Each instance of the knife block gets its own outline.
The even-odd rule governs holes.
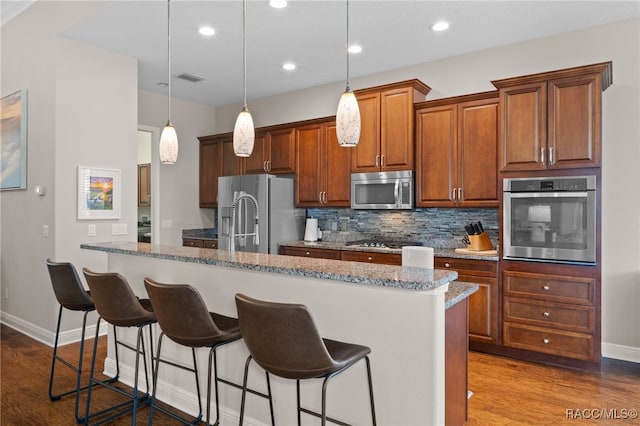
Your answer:
[[[487,233],[484,232],[478,235],[470,235],[468,236],[470,243],[468,247],[469,250],[478,251],[492,250],[493,246],[489,237]]]

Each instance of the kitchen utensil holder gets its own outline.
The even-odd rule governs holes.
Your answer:
[[[493,246],[489,237],[487,233],[484,232],[478,235],[470,235],[468,236],[470,243],[468,247],[469,250],[478,251],[492,250]]]

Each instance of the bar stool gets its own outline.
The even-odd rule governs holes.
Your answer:
[[[151,425],[153,414],[153,409],[157,409],[175,419],[184,423],[197,424],[202,417],[202,410],[195,348],[209,347],[207,383],[206,414],[206,425],[210,425],[211,374],[212,363],[215,381],[216,417],[215,426],[219,421],[219,403],[218,381],[241,389],[241,386],[218,377],[217,368],[216,349],[221,346],[239,340],[241,336],[237,319],[215,313],[209,312],[202,298],[197,290],[190,285],[182,284],[165,284],[157,282],[150,278],[145,278],[144,283],[158,321],[161,331],[157,347],[156,364],[154,373],[152,402],[149,416]],[[191,421],[187,420],[156,404],[156,396],[158,372],[161,361],[174,366],[195,373],[199,410],[199,415]],[[162,340],[165,335],[177,344],[191,348],[193,360],[193,368],[161,359]]]
[[[75,416],[78,423],[84,422],[84,418],[79,416],[79,396],[81,391],[86,390],[88,386],[81,386],[81,380],[87,317],[88,313],[94,311],[95,307],[90,294],[84,288],[74,266],[68,262],[55,262],[47,258],[46,262],[54,293],[59,304],[59,308],[53,352],[49,385],[49,397],[51,401],[56,401],[67,395],[75,394]],[[61,357],[57,353],[62,315],[64,309],[83,312],[83,318],[78,363],[75,365]],[[55,369],[57,361],[76,372],[76,388],[55,394],[53,390]],[[117,374],[113,380],[117,380],[119,373],[119,366],[117,366]]]
[[[371,349],[364,346],[325,339],[320,336],[309,311],[306,305],[278,303],[257,300],[242,294],[236,294],[235,298],[240,326],[240,330],[250,354],[245,363],[240,419],[240,426],[243,422],[249,363],[253,359],[267,372],[284,378],[296,380],[298,425],[301,425],[301,412],[322,418],[320,423],[324,426],[327,420],[342,425],[346,424],[326,416],[326,390],[328,380],[364,358],[366,363],[372,419],[374,426],[376,421],[369,355]],[[322,396],[322,410],[320,414],[300,406],[300,380],[323,377]]]
[[[86,405],[85,425],[89,424],[89,420],[96,417],[100,418],[108,413],[116,412],[106,418],[101,418],[96,424],[104,424],[131,411],[132,417],[132,425],[136,424],[137,411],[141,403],[143,407],[150,403],[149,395],[150,383],[148,375],[147,360],[143,331],[145,326],[149,326],[150,352],[152,353],[151,345],[153,340],[151,324],[156,323],[156,318],[148,299],[138,299],[124,277],[117,273],[97,273],[83,267],[83,272],[90,290],[99,317],[96,327],[96,332]],[[137,335],[135,347],[126,342],[119,340],[114,332],[115,351],[117,360],[118,346],[122,346],[135,352],[136,356],[134,375],[134,385],[131,393],[95,378],[95,364],[98,341],[99,324],[102,319],[116,327],[137,327]],[[90,409],[92,389],[94,384],[99,384],[131,399],[91,414]],[[146,382],[146,392],[140,395],[138,391],[138,383],[140,354],[142,356]],[[123,410],[129,403],[133,406]],[[151,366],[153,375],[153,364]]]

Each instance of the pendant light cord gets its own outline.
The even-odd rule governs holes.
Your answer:
[[[246,0],[243,0],[243,80],[244,102],[243,109],[247,110],[246,87],[246,73],[247,75],[246,68]]]
[[[170,6],[170,0],[167,0],[167,50],[168,54],[167,58],[168,80],[167,78],[168,86],[168,122],[171,123],[171,42],[170,38],[171,32]]]
[[[349,0],[346,0],[346,52],[347,58],[346,62],[347,68],[347,78],[346,91],[350,91],[350,85],[349,76],[350,72],[349,55]]]

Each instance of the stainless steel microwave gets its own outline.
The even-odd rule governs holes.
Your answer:
[[[411,170],[401,171],[361,173],[353,173],[351,176],[351,209],[412,209],[414,206],[414,182],[413,173]]]

